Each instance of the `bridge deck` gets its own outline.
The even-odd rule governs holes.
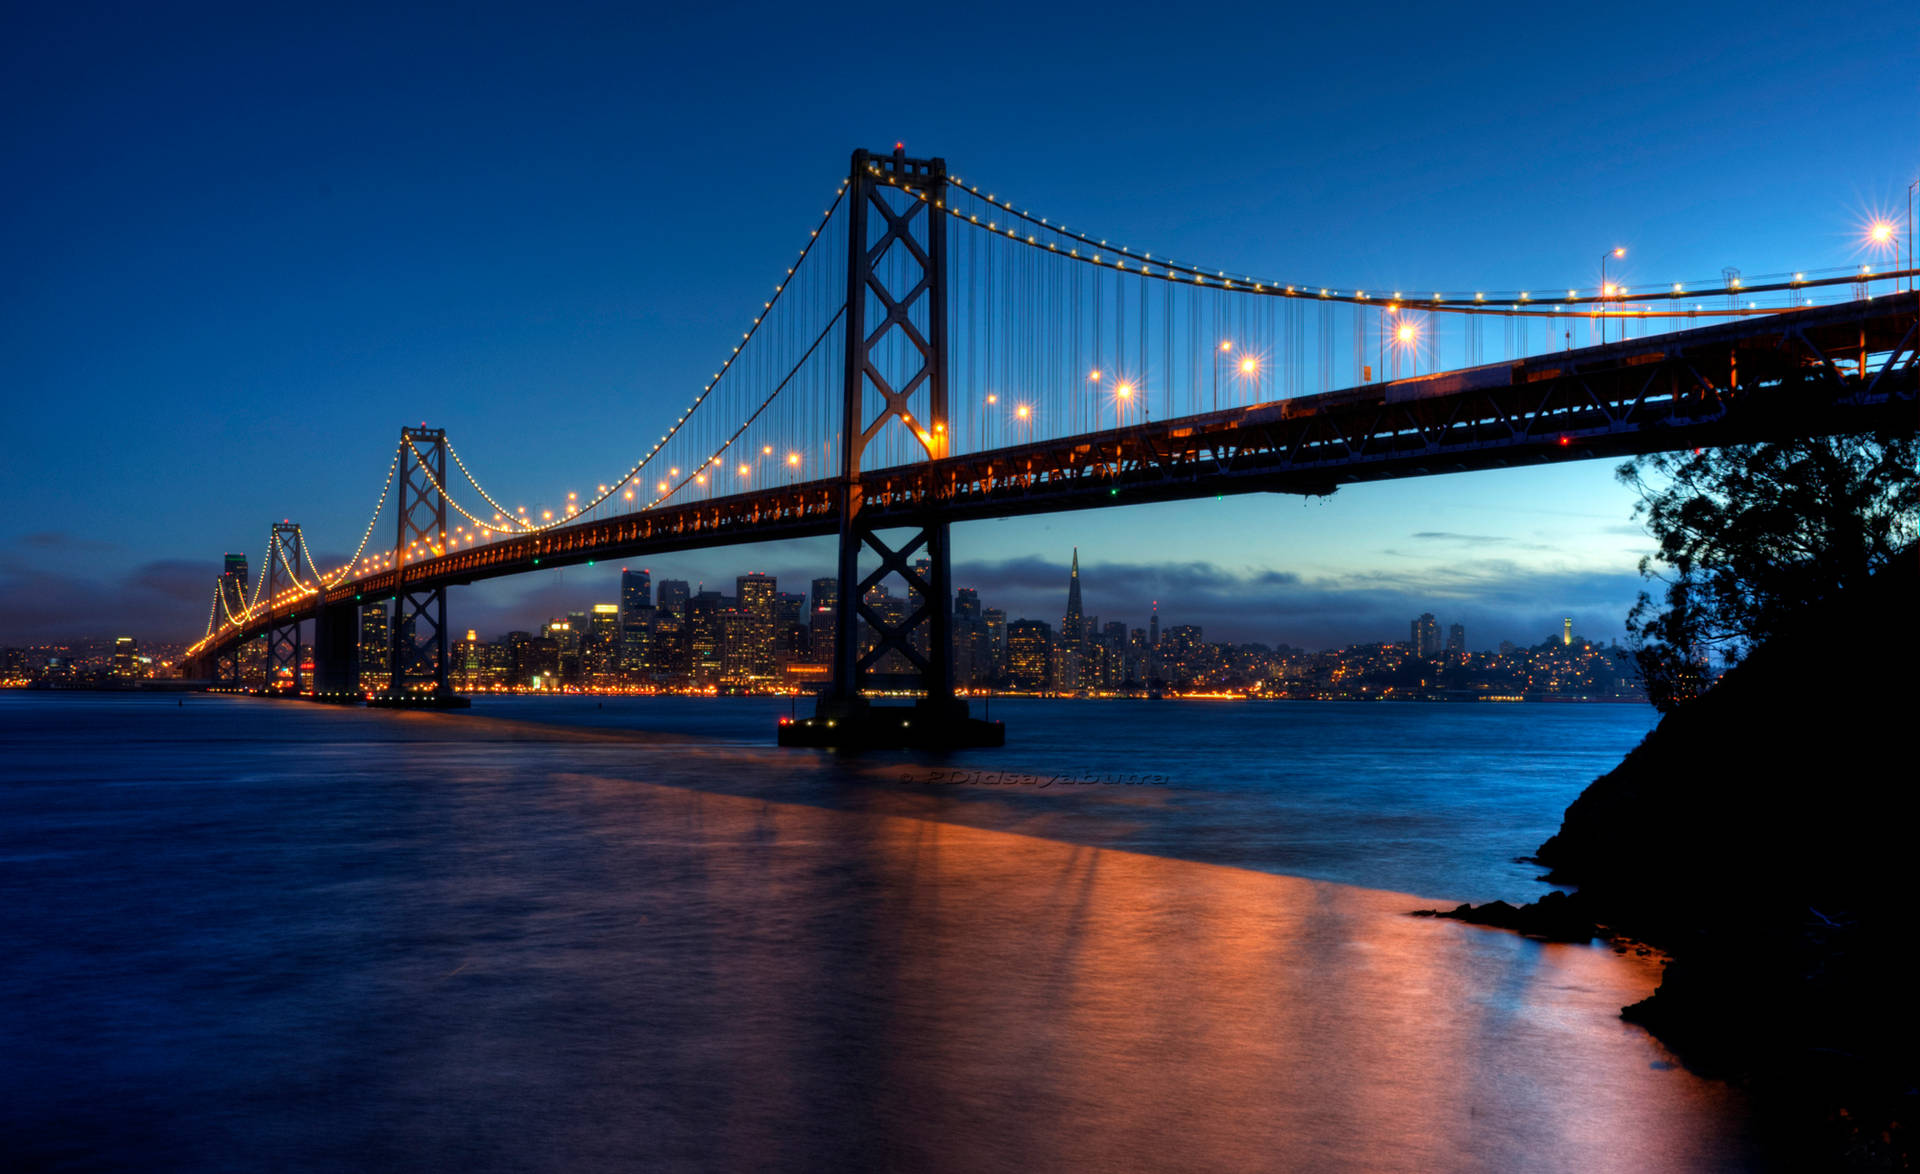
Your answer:
[[[866,472],[858,483],[864,509],[905,522],[929,510],[958,521],[1250,492],[1328,494],[1344,483],[1822,434],[1915,427],[1917,295],[1901,294],[1452,371]],[[677,550],[835,534],[839,518],[839,481],[819,480],[606,518],[476,545],[355,579],[228,629],[197,654],[209,659],[237,641],[332,605],[389,598],[402,587],[453,585],[538,570]]]

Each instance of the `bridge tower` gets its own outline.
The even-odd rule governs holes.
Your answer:
[[[949,453],[946,174],[945,159],[911,159],[898,145],[891,155],[853,152],[847,201],[849,244],[844,329],[846,340],[841,440],[838,590],[832,677],[812,719],[781,725],[780,744],[824,746],[970,746],[1003,744],[1004,726],[971,718],[965,701],[954,697],[951,658],[949,527],[932,492],[916,520],[883,532],[863,514],[862,457],[886,427],[906,428],[930,463]],[[906,586],[905,616],[883,614],[868,594],[891,578]],[[874,707],[861,694],[867,688],[922,692],[915,706]],[[863,619],[876,641],[863,651],[859,637]],[[877,565],[862,573],[863,554],[877,557]]]
[[[273,525],[268,546],[265,586],[267,605],[270,610],[285,592],[319,588],[319,576],[314,570],[299,523],[284,521]],[[303,625],[299,619],[270,624],[266,633],[266,672],[264,688],[267,693],[283,693],[298,696],[305,686],[301,655]],[[289,682],[285,689],[280,688],[282,680]],[[308,578],[302,578],[304,563]]]
[[[448,447],[444,428],[402,427],[399,456],[395,566],[398,578],[390,621],[389,677],[385,689],[368,704],[391,706],[463,707],[468,703],[453,693],[448,676],[449,659],[445,587],[409,588],[408,576],[413,564],[445,551],[448,530],[445,492]]]

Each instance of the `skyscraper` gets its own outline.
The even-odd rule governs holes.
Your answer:
[[[245,607],[251,587],[248,577],[248,563],[246,554],[227,553],[224,557],[224,566],[219,585],[222,599],[228,612],[237,619],[241,610]],[[228,617],[222,616],[216,618],[223,621]]]
[[[1411,622],[1411,632],[1410,643],[1414,655],[1421,658],[1430,658],[1438,656],[1442,649],[1437,621],[1432,613],[1424,613]]]
[[[1060,629],[1060,645],[1062,652],[1061,669],[1057,686],[1062,692],[1073,692],[1081,686],[1080,671],[1085,652],[1085,628],[1076,545],[1073,549],[1070,573],[1067,606]]]
[[[955,683],[964,687],[986,682],[990,660],[986,626],[982,615],[977,590],[973,588],[958,588],[951,633],[952,647],[951,663]]]
[[[1153,603],[1149,627],[1146,654],[1146,672],[1147,680],[1150,685],[1161,680],[1163,676],[1161,665],[1162,659],[1160,651],[1160,625],[1157,610],[1157,599]]]
[[[391,643],[387,606],[383,601],[363,604],[360,613],[359,653],[359,685],[364,690],[385,690],[390,683],[390,661]]]
[[[915,627],[908,635],[908,644],[924,658],[928,655],[931,625],[923,623]],[[902,609],[901,622],[921,607],[921,592],[916,588],[910,586]],[[913,566],[916,574],[930,585],[932,581],[930,558],[922,557],[915,560]],[[951,599],[940,601],[939,605],[950,609]]]
[[[1013,688],[1042,691],[1052,687],[1052,661],[1053,635],[1049,625],[1042,621],[1022,620],[1007,625],[1008,677]]]
[[[721,613],[727,610],[724,598],[720,593],[703,590],[686,600],[685,625],[688,653],[688,672],[697,686],[705,686],[718,683],[721,673],[725,640],[723,629],[725,623]]]
[[[774,647],[776,671],[784,678],[794,664],[807,664],[807,630],[803,621],[807,597],[799,593],[775,591],[773,599]]]
[[[745,677],[756,680],[772,680],[775,675],[775,649],[776,629],[774,606],[777,582],[774,577],[757,572],[736,578],[738,609],[741,614],[742,661],[745,667]]]
[[[688,581],[665,579],[658,584],[657,590],[656,607],[658,612],[670,614],[679,619],[685,620],[686,606],[690,595]]]
[[[834,659],[836,631],[835,609],[837,605],[838,583],[835,577],[812,579],[810,609],[808,614],[810,655],[814,663],[830,665]]]
[[[628,680],[645,670],[646,648],[653,611],[649,569],[633,570],[623,568],[619,609],[619,673]]]
[[[1120,621],[1112,621],[1105,625],[1102,635],[1103,656],[1101,685],[1107,688],[1119,688],[1127,680],[1128,625]]]
[[[617,604],[597,604],[592,607],[581,641],[582,679],[593,687],[602,688],[617,683],[620,675],[622,634],[620,629],[621,607]]]
[[[1463,624],[1455,623],[1449,626],[1446,645],[1446,651],[1449,659],[1457,660],[1464,659],[1466,651],[1464,628]]]

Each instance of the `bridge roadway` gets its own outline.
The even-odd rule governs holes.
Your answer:
[[[1905,293],[1695,329],[865,472],[858,481],[864,510],[905,521],[928,509],[953,522],[1249,492],[1328,494],[1344,483],[1880,429],[1911,431],[1915,428],[1919,296]],[[392,598],[398,589],[459,585],[496,577],[669,551],[837,534],[841,484],[834,478],[650,509],[482,543],[347,581],[230,628],[197,654],[206,661],[273,625],[312,617],[323,607]]]

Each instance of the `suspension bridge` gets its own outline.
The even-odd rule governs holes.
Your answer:
[[[449,684],[448,589],[485,579],[676,550],[811,536],[838,536],[833,672],[814,717],[781,726],[783,744],[998,744],[1001,728],[972,718],[952,687],[948,534],[952,522],[1240,493],[1328,494],[1352,482],[1838,433],[1913,430],[1920,359],[1915,268],[1862,266],[1648,285],[1502,290],[1378,290],[1281,280],[1189,263],[1070,227],[900,150],[855,153],[849,175],[712,374],[665,431],[587,496],[532,513],[488,491],[440,427],[403,427],[364,533],[343,565],[321,571],[298,523],[274,523],[252,589],[227,577],[215,585],[205,636],[188,651],[188,675],[230,686],[239,681],[241,648],[264,642],[270,690],[315,698],[360,699],[358,613],[371,602],[393,607],[386,678],[367,694],[376,705],[457,705]],[[913,601],[905,618],[884,616],[866,598],[881,583]],[[874,705],[874,692],[915,695],[911,705]],[[391,520],[392,547],[373,542],[383,516]]]

